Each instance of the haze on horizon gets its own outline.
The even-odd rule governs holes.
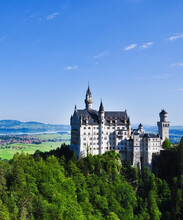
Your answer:
[[[79,109],[84,108],[84,100],[87,87],[89,81],[94,103],[94,108],[98,110],[101,97],[106,110],[127,110],[133,124],[139,123],[155,125],[159,117],[159,113],[163,108],[168,112],[171,125],[183,125],[183,119],[182,115],[183,109],[183,28],[182,24],[183,18],[183,2],[179,0],[160,1],[156,0],[91,0],[86,1],[60,0],[45,1],[35,0],[30,1],[2,0],[1,5],[0,22],[0,74],[1,78],[0,95],[1,103],[0,120],[9,119],[24,121],[36,121],[53,124],[69,124],[75,103]]]

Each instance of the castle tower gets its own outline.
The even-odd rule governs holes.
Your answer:
[[[92,109],[93,99],[92,101],[92,96],[89,85],[88,84],[88,88],[86,92],[85,105],[85,109],[90,110]]]
[[[138,129],[140,133],[144,133],[143,127],[144,126],[140,123],[138,127]]]
[[[158,128],[158,134],[160,135],[162,142],[162,144],[167,137],[169,140],[169,129],[170,123],[171,122],[167,121],[168,113],[164,110],[162,110],[159,114],[160,118],[160,122],[157,122]]]
[[[100,104],[99,111],[99,154],[103,154],[104,153],[103,144],[103,138],[104,122],[105,120],[104,115],[105,115],[104,111],[104,107],[102,101],[102,99]]]

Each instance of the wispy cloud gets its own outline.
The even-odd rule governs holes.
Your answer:
[[[39,12],[36,12],[32,13],[29,17],[30,19],[40,16],[40,13]]]
[[[47,15],[46,20],[52,20],[53,19],[61,13],[57,12],[54,12],[54,13]]]
[[[131,50],[135,48],[136,48],[137,44],[132,44],[124,48],[125,51]]]
[[[177,91],[183,91],[183,88],[178,88]]]
[[[153,44],[153,42],[148,42],[143,44],[138,48],[142,49],[146,49],[152,46]]]
[[[176,62],[178,63],[174,63],[170,64],[171,67],[178,66],[183,67],[183,62]]]
[[[169,78],[171,74],[156,74],[158,75],[153,75],[149,76],[151,75],[147,76],[139,76],[135,79],[140,80],[153,80],[151,79],[158,80],[165,79]]]
[[[109,51],[103,51],[101,52],[97,55],[93,56],[94,59],[97,59],[108,55],[109,53]]]
[[[6,38],[6,36],[2,36],[1,38],[0,36],[0,42],[4,41]]]
[[[161,74],[159,75],[155,75],[154,74],[153,79],[166,79],[171,75],[169,74]]]
[[[177,40],[183,38],[183,34],[176,34],[176,35],[169,37],[168,40],[172,41]]]
[[[68,66],[63,69],[67,70],[71,70],[78,69],[78,66]]]

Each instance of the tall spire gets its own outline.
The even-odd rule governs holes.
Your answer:
[[[99,112],[104,112],[104,107],[102,102],[102,98],[101,100],[100,107],[99,108]]]
[[[88,88],[86,92],[85,106],[86,109],[88,110],[92,109],[93,99],[92,101],[92,96],[89,85],[88,83]]]
[[[87,95],[91,97],[92,96],[91,93],[89,85],[89,82],[88,84],[88,88],[86,93],[86,97]]]

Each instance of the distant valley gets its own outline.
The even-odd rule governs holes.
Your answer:
[[[68,125],[58,125],[48,124],[37,122],[32,121],[30,122],[23,122],[16,120],[0,120],[0,134],[6,135],[7,134],[26,134],[45,133],[49,133],[66,132],[70,132],[70,126]],[[173,143],[178,143],[183,135],[183,126],[170,126],[170,141]],[[153,126],[145,125],[144,128],[145,131],[149,133],[157,133],[158,131],[157,127],[155,126]],[[132,125],[133,128],[135,128],[139,125],[133,124],[135,125]]]
[[[174,143],[179,143],[181,138],[182,136],[183,138],[183,126],[170,126],[170,131],[169,138],[171,142],[171,143],[176,144]],[[147,133],[157,133],[158,131],[158,130],[157,126],[150,126],[146,125],[145,124],[144,129]]]
[[[30,121],[32,122],[23,122],[15,120],[0,120],[0,134],[18,134],[37,133],[41,133],[46,132],[44,133],[51,132],[69,132],[70,130],[70,126],[68,125],[60,125],[46,124],[38,122]]]

